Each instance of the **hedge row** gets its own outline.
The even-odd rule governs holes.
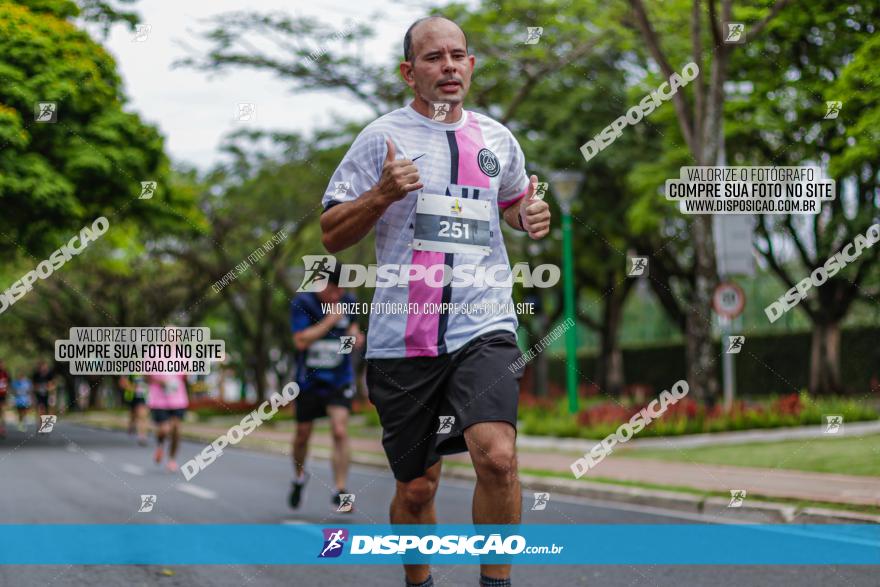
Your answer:
[[[741,353],[734,356],[737,392],[741,396],[755,396],[790,393],[807,388],[809,375],[811,333],[793,333],[782,335],[748,335]],[[626,385],[641,384],[652,386],[656,392],[666,388],[686,375],[684,344],[678,344],[624,349],[624,371]],[[841,376],[846,392],[862,394],[870,389],[872,379],[880,379],[880,327],[846,329],[842,332]],[[564,357],[551,357],[548,371],[551,383],[564,388],[565,382]],[[578,357],[578,369],[586,376],[592,378],[596,371],[596,360],[595,355]],[[720,385],[722,355],[721,342],[717,341],[717,369]]]

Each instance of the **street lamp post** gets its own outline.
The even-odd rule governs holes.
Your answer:
[[[576,413],[578,409],[576,356],[577,344],[574,271],[571,208],[571,203],[577,192],[583,177],[580,172],[566,171],[556,171],[549,174],[551,188],[560,206],[562,213],[564,312],[567,321],[573,325],[567,329],[565,334],[566,356],[566,386],[570,413]]]

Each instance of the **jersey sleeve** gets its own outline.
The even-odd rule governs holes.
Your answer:
[[[311,316],[305,306],[301,297],[299,297],[294,299],[291,305],[291,331],[295,333],[299,332],[313,325]]]
[[[509,131],[508,134],[511,151],[510,163],[505,168],[501,181],[498,194],[498,203],[500,208],[505,209],[520,200],[527,192],[529,181],[529,177],[526,172],[525,165],[525,158],[521,148],[517,141]]]
[[[384,136],[378,132],[363,133],[357,137],[335,171],[331,178],[322,200],[324,212],[335,205],[355,200],[378,183],[387,149]]]

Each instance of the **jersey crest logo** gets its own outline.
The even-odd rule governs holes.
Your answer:
[[[500,171],[500,166],[497,158],[495,154],[487,148],[483,148],[478,153],[477,158],[479,167],[482,172],[489,177],[494,177],[498,175]]]

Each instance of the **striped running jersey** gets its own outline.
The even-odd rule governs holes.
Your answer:
[[[375,227],[376,260],[379,266],[388,264],[426,266],[471,264],[484,267],[503,265],[505,271],[496,273],[496,282],[511,281],[509,263],[501,232],[499,211],[515,203],[526,194],[529,184],[523,153],[517,141],[506,127],[482,114],[464,110],[459,121],[449,124],[431,120],[407,106],[384,115],[367,126],[357,137],[333,175],[322,202],[325,210],[337,204],[354,200],[378,184],[387,151],[386,137],[394,143],[397,157],[415,160],[424,189],[412,192],[387,208]],[[511,287],[457,287],[414,279],[402,287],[376,287],[373,304],[414,304],[427,308],[442,308],[441,304],[492,305],[503,310],[478,313],[432,311],[427,313],[374,313],[370,316],[366,358],[395,358],[440,355],[453,352],[477,336],[495,330],[517,331],[517,319],[511,305]],[[422,193],[449,197],[454,210],[465,199],[481,200],[488,204],[467,204],[488,208],[488,253],[417,250],[413,244],[416,239],[416,210],[417,201]]]

